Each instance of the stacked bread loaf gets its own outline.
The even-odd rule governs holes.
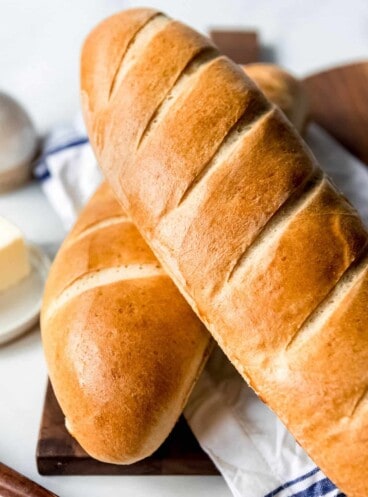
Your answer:
[[[100,24],[87,39],[82,55],[82,90],[85,118],[96,154],[114,192],[173,281],[242,375],[280,417],[316,462],[337,485],[351,497],[368,496],[368,371],[367,297],[368,287],[367,233],[355,211],[323,175],[310,152],[280,111],[270,104],[242,70],[216,50],[208,40],[187,27],[150,9],[136,9],[119,14]]]
[[[55,392],[66,418],[66,426],[90,455],[102,461],[127,464],[150,455],[166,438],[182,411],[188,396],[211,348],[210,336],[161,267],[151,251],[112,194],[108,186],[103,184],[85,208],[54,261],[47,283],[43,303],[41,329],[50,377]]]

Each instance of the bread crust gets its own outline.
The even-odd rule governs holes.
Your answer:
[[[166,92],[173,97],[162,104],[154,91],[145,99],[134,98],[125,106],[130,87],[125,84],[135,66],[122,68],[124,75],[112,101],[84,110],[92,144],[115,193],[168,273],[242,375],[280,417],[323,471],[350,497],[365,497],[368,493],[368,452],[367,343],[366,254],[367,234],[356,213],[333,187],[324,180],[310,152],[280,111],[274,110],[244,73],[227,58],[214,56],[194,68],[184,82],[181,78]],[[82,57],[96,74],[95,91],[99,92],[98,75],[109,63],[99,60],[92,46],[97,42],[93,32],[84,48]],[[140,47],[136,64],[148,65],[151,40]],[[90,97],[82,67],[82,94],[86,102]],[[145,88],[151,76],[146,73],[136,80],[136,85]],[[150,126],[152,109],[156,104],[156,121]],[[159,68],[163,78],[168,62]],[[117,119],[125,108],[125,120]],[[149,131],[142,141],[141,129]]]
[[[67,427],[82,446],[91,456],[102,461],[128,465],[153,453],[168,435],[182,411],[191,390],[206,360],[212,342],[208,332],[192,311],[169,278],[161,269],[153,254],[114,198],[110,189],[104,183],[86,206],[75,226],[61,248],[54,262],[47,282],[41,316],[42,339],[51,381],[57,398],[67,420]],[[121,222],[109,224],[115,218]]]

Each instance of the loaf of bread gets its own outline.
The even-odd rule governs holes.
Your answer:
[[[286,71],[274,64],[266,63],[255,63],[242,66],[245,72],[259,87],[270,101],[279,107],[299,131],[303,133],[308,117],[308,100],[306,92],[301,81],[296,78]]]
[[[85,119],[96,155],[115,193],[172,279],[239,371],[260,396],[279,416],[323,471],[350,497],[366,497],[368,493],[368,316],[367,233],[355,211],[320,171],[311,153],[281,112],[270,104],[238,66],[218,53],[208,40],[187,27],[151,9],[135,9],[120,13],[101,23],[86,40],[82,56],[82,96]]]
[[[127,464],[150,455],[166,438],[181,413],[191,390],[210,350],[212,341],[207,331],[161,268],[154,256],[105,184],[97,192],[85,208],[74,228],[66,239],[53,264],[47,283],[42,310],[41,326],[43,343],[51,381],[57,398],[66,418],[66,427],[89,454],[99,460],[112,463]]]

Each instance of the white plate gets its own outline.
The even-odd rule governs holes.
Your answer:
[[[30,274],[16,285],[0,293],[0,344],[7,342],[24,333],[37,323],[41,306],[42,298],[45,282],[50,266],[50,261],[44,252],[39,248],[32,244],[27,244],[28,253],[31,267]]]

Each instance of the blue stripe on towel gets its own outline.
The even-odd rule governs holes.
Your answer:
[[[325,478],[321,480],[314,483],[306,489],[296,493],[291,497],[318,497],[323,496],[330,492],[336,488],[332,482],[329,479]]]
[[[45,151],[44,156],[47,156],[55,154],[60,152],[66,149],[78,146],[83,145],[89,142],[89,139],[86,137],[81,137],[83,138],[78,138],[74,140],[68,142],[56,147],[50,149]]]
[[[37,165],[33,173],[36,179],[40,181],[44,181],[50,177],[50,172],[47,166],[47,157],[58,153],[68,149],[84,145],[90,142],[87,137],[80,137],[62,144],[58,146],[52,147],[48,150],[47,147],[39,160]]]
[[[319,468],[315,468],[315,469],[293,480],[287,482],[274,490],[266,495],[265,497],[273,497],[283,490],[310,477],[314,475],[320,471]]]
[[[309,486],[303,490],[294,492],[293,488],[289,490],[290,494],[288,495],[291,497],[321,497],[333,491],[333,490],[337,490],[334,484],[327,478],[322,479],[313,483]],[[293,486],[315,475],[320,471],[319,468],[315,468],[315,469],[301,476],[282,485],[266,495],[265,497],[274,497],[278,494],[284,490]],[[343,493],[339,492],[335,497],[346,497]]]
[[[34,176],[36,177],[36,179],[42,182],[43,181],[50,177],[50,173],[48,169],[46,167],[40,174],[37,170],[37,168],[34,172]]]

